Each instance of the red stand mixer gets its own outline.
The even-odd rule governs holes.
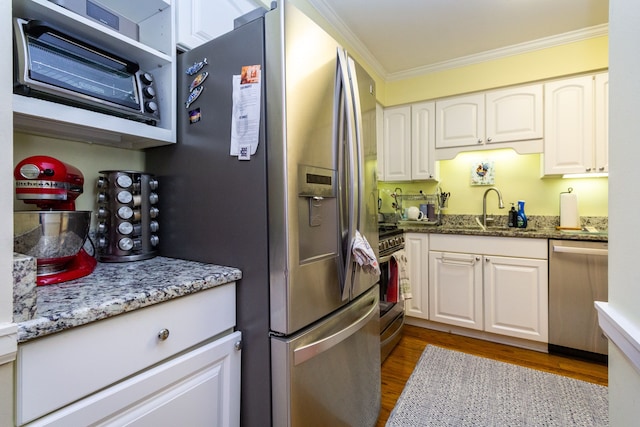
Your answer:
[[[14,171],[16,198],[27,204],[36,205],[40,210],[14,212],[14,251],[23,254],[35,257],[37,261],[37,285],[45,285],[63,282],[83,277],[93,272],[97,263],[96,259],[85,251],[83,247],[89,232],[92,211],[75,211],[75,200],[83,191],[84,177],[78,169],[55,158],[46,156],[31,156],[19,162]]]

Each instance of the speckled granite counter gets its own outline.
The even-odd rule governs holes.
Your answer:
[[[591,226],[599,230],[595,233],[577,230],[568,230],[562,231],[555,229],[559,222],[559,216],[529,216],[528,227],[523,229],[507,227],[507,215],[491,215],[494,219],[494,226],[489,227],[484,232],[476,221],[476,215],[442,215],[442,225],[436,225],[432,223],[426,223],[419,221],[398,221],[400,228],[407,232],[472,235],[500,237],[514,237],[597,241],[608,241],[608,217],[581,217],[581,227]]]
[[[594,241],[608,241],[608,233],[604,232],[592,233],[580,231],[561,231],[551,228],[547,229],[543,228],[519,229],[515,228],[495,227],[491,227],[484,231],[478,226],[474,227],[446,226],[421,225],[404,224],[399,227],[406,232],[430,233],[445,234],[470,235],[501,237],[516,237],[533,238]]]
[[[90,275],[83,278],[55,285],[40,286],[36,288],[36,309],[32,320],[18,321],[18,339],[19,343],[103,319],[235,281],[241,279],[241,270],[234,268],[161,257],[156,257],[149,260],[125,263],[98,263],[96,270]],[[14,269],[14,276],[19,275]],[[18,269],[25,272],[29,269]]]

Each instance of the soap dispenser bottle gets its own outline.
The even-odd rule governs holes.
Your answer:
[[[508,214],[508,227],[516,227],[517,225],[517,212],[515,209],[514,203],[511,203],[511,208]]]
[[[524,209],[525,201],[521,200],[518,201],[517,222],[517,228],[526,228],[527,226],[527,218]]]

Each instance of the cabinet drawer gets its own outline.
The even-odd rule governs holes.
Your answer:
[[[16,364],[17,410],[17,420],[19,425],[23,424],[68,404],[174,355],[235,326],[235,282],[138,310],[19,345]],[[162,330],[169,331],[169,336],[163,340],[158,336]]]
[[[485,236],[455,235],[434,234],[430,235],[430,250],[446,252],[477,253],[476,254],[547,259],[547,239],[522,238]]]

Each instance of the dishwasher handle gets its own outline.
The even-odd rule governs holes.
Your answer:
[[[557,245],[553,245],[553,252],[558,253],[580,254],[583,255],[604,256],[608,256],[608,249],[589,248]]]

